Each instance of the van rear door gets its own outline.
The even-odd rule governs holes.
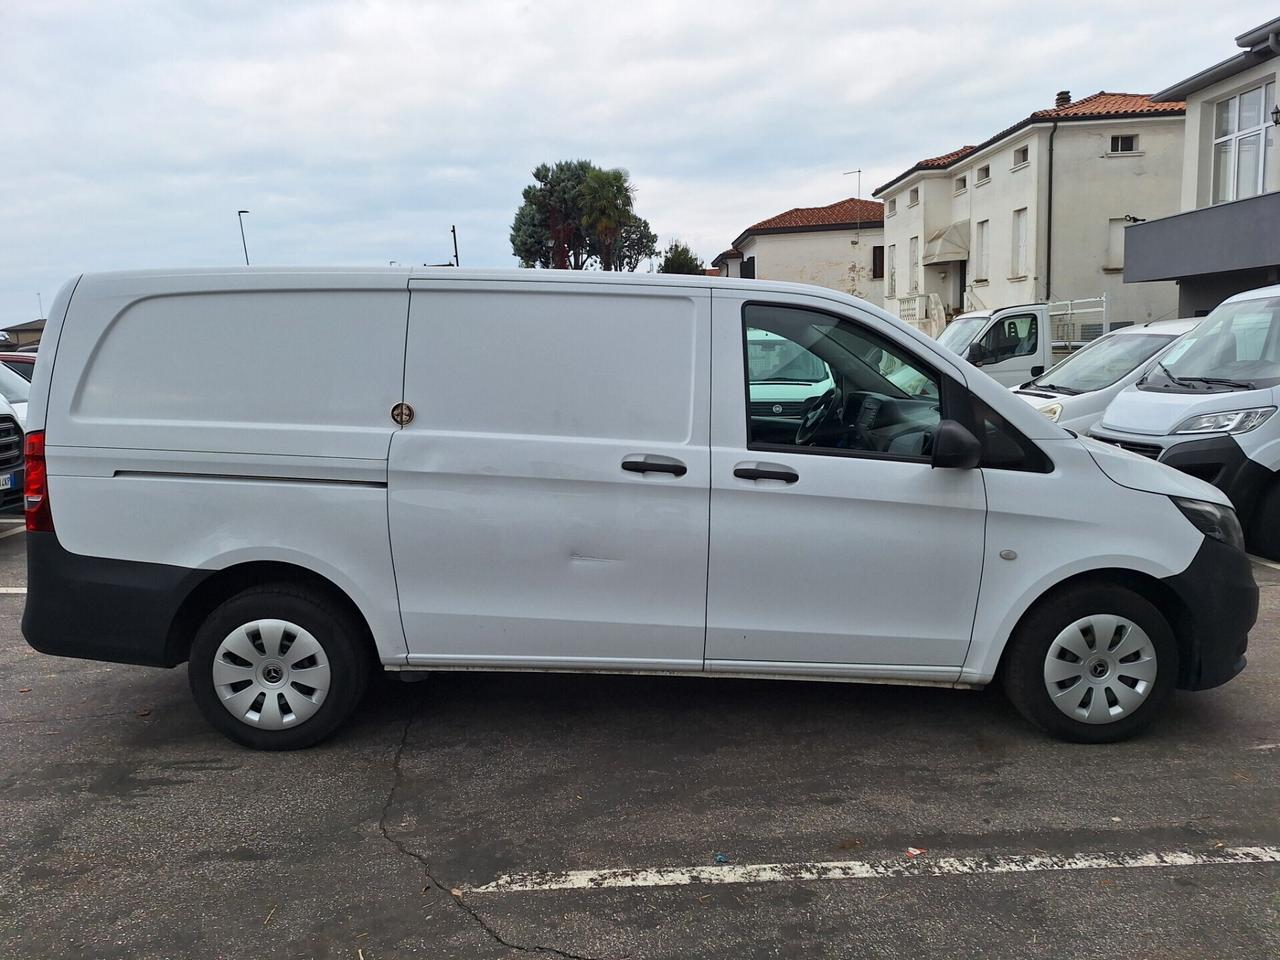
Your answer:
[[[709,482],[710,293],[707,289],[570,282],[413,279],[405,375],[405,400],[416,413],[392,440],[390,459],[390,517],[395,571],[411,665],[701,671],[704,644]]]

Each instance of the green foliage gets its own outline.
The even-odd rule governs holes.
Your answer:
[[[658,272],[668,274],[705,275],[705,269],[704,264],[688,246],[674,239],[664,252],[662,260],[658,268]]]
[[[513,221],[510,237],[513,252],[525,267],[549,267],[580,270],[596,265],[605,270],[635,270],[643,259],[656,255],[656,237],[647,222],[635,215],[633,208],[634,190],[624,169],[604,170],[585,160],[540,164],[533,172],[534,183],[523,189],[523,202]]]

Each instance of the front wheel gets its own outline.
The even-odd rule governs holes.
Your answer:
[[[323,740],[350,716],[367,688],[369,659],[360,628],[346,611],[333,605],[324,594],[299,585],[284,584],[247,589],[225,601],[206,618],[193,640],[188,667],[189,681],[196,704],[209,722],[230,739],[256,749],[281,750],[306,748]]]
[[[1148,727],[1168,701],[1178,674],[1178,646],[1171,628],[1154,604],[1126,588],[1100,584],[1073,587],[1043,601],[1022,620],[1011,639],[1003,677],[1007,696],[1025,717],[1059,739],[1085,743],[1113,742],[1129,738]]]

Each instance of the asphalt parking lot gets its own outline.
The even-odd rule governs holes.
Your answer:
[[[1263,609],[1245,674],[1216,692],[1178,694],[1166,722],[1141,740],[1102,748],[1053,743],[1027,727],[998,693],[755,681],[471,674],[378,683],[352,726],[319,749],[268,755],[237,748],[206,727],[189,698],[184,672],[59,660],[32,652],[20,638],[21,592],[0,592],[0,839],[0,955],[8,957],[513,957],[525,953],[590,958],[655,957],[1274,957],[1280,954],[1280,864],[1235,851],[1280,846],[1280,570],[1258,566]],[[25,584],[22,534],[0,522],[0,589]]]

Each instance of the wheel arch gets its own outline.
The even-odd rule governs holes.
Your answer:
[[[287,562],[270,560],[244,562],[221,569],[200,581],[182,601],[171,622],[165,644],[166,661],[172,666],[187,661],[193,639],[200,625],[217,606],[240,591],[254,586],[284,583],[307,587],[321,592],[332,602],[342,607],[361,628],[361,639],[374,664],[380,663],[372,630],[367,619],[359,607],[342,588],[326,577],[305,567]]]
[[[1182,598],[1167,584],[1155,576],[1131,569],[1121,568],[1101,568],[1078,572],[1050,586],[1028,605],[1018,618],[1003,646],[993,680],[998,680],[1004,670],[1012,640],[1025,621],[1044,605],[1063,593],[1082,586],[1095,585],[1124,587],[1146,599],[1166,618],[1177,642],[1179,658],[1178,686],[1188,680],[1194,664],[1194,623],[1191,612]]]

